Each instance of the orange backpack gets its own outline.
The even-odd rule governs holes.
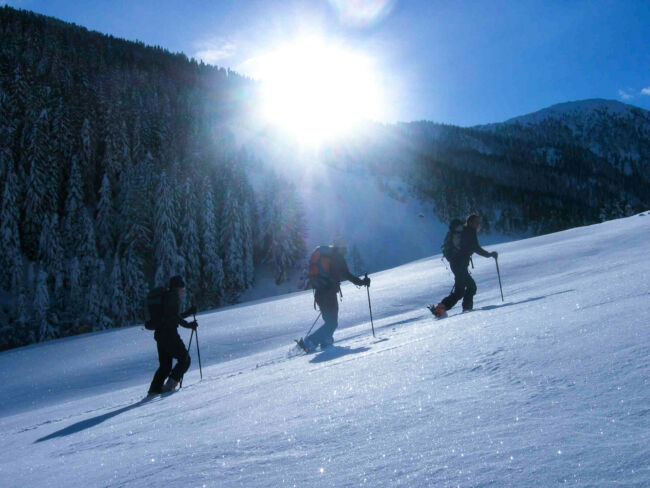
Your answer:
[[[331,275],[331,264],[334,252],[334,247],[330,246],[318,246],[313,252],[309,261],[308,276],[309,283],[314,290],[334,285]]]

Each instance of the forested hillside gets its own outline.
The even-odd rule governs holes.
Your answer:
[[[476,211],[481,212],[488,227],[498,232],[537,235],[633,214],[650,207],[650,112],[614,101],[590,100],[562,105],[562,110],[548,110],[501,124],[464,128],[424,121],[368,128],[364,135],[347,141],[331,151],[330,164],[369,168],[369,172],[386,181],[396,176],[407,183],[409,194],[433,205],[438,216],[444,221]]]
[[[265,260],[274,264],[278,281],[304,254],[304,221],[294,188],[271,174],[262,194],[254,193],[247,177],[251,167],[260,172],[264,162],[252,158],[234,142],[230,128],[247,115],[247,106],[254,97],[254,83],[227,70],[200,64],[181,55],[114,38],[38,15],[5,7],[0,10],[0,246],[1,348],[142,321],[143,300],[150,286],[163,283],[176,273],[184,274],[187,284],[186,303],[195,302],[202,309],[232,302],[254,282],[255,265]]]

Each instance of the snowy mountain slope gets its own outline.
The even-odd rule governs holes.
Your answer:
[[[524,125],[537,124],[547,119],[552,118],[558,119],[565,118],[587,119],[600,114],[626,117],[630,116],[636,111],[644,111],[637,107],[614,100],[600,99],[587,99],[578,101],[559,103],[535,112],[512,118],[502,123],[507,124],[520,123]]]
[[[519,131],[519,136],[538,141],[545,141],[551,145],[561,143],[577,143],[594,154],[603,157],[616,166],[623,165],[623,170],[626,175],[632,174],[633,167],[642,170],[647,169],[647,160],[650,153],[650,112],[641,108],[613,100],[597,99],[589,99],[573,102],[560,103],[533,113],[513,118],[501,123],[491,124],[475,127],[478,129],[509,134]],[[633,161],[626,166],[620,161],[627,160]]]
[[[200,316],[200,335],[204,380],[200,382],[195,360],[181,392],[162,399],[140,402],[155,367],[155,349],[150,334],[137,327],[68,339],[0,354],[0,366],[7,374],[0,390],[0,435],[6,450],[0,464],[3,486],[158,486],[162,483],[186,486],[557,486],[648,486],[650,482],[649,380],[650,376],[649,282],[650,268],[647,255],[650,227],[647,214],[498,246],[506,302],[501,303],[493,260],[477,258],[473,274],[479,286],[475,312],[435,322],[423,306],[447,294],[452,278],[436,256],[373,275],[371,293],[377,338],[370,334],[366,292],[346,284],[335,348],[315,355],[288,358],[290,339],[304,333],[315,317],[308,291]]]

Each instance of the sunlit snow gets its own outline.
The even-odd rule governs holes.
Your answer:
[[[442,487],[650,486],[650,306],[650,215],[637,216],[541,237],[487,247],[498,252],[505,302],[501,302],[494,260],[476,257],[473,273],[479,288],[474,312],[461,315],[457,306],[446,320],[434,321],[425,306],[447,295],[453,280],[438,255],[373,275],[370,291],[377,338],[371,336],[366,290],[345,285],[335,347],[309,356],[292,356],[292,339],[303,335],[316,317],[309,291],[199,315],[203,378],[200,382],[196,350],[182,390],[168,397],[142,402],[157,363],[153,335],[139,327],[80,336],[0,353],[0,433],[4,452],[0,462],[1,486],[258,487],[434,486]]]

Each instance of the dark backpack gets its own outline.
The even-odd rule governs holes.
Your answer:
[[[330,246],[318,246],[313,252],[309,261],[308,274],[308,280],[311,287],[315,289],[325,288],[334,284],[331,275],[331,264],[335,250]]]
[[[144,325],[147,330],[157,330],[161,328],[163,320],[164,304],[165,296],[168,290],[164,287],[157,287],[150,290],[145,299],[145,321]]]
[[[441,247],[443,256],[447,261],[451,261],[457,254],[460,249],[461,241],[461,235],[463,228],[463,224],[461,220],[457,219],[453,219],[450,225]]]

